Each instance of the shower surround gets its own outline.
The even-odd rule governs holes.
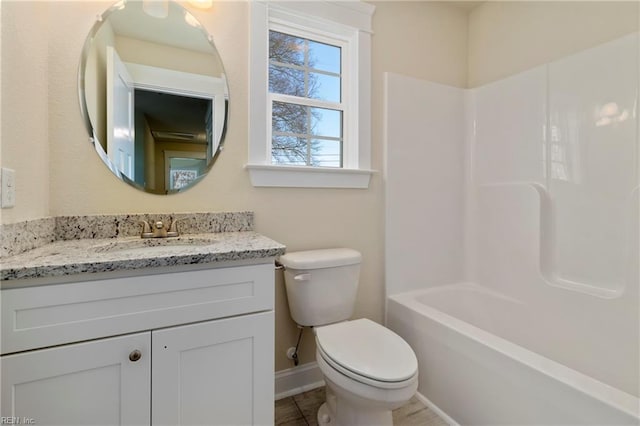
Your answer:
[[[388,73],[385,79],[385,157],[387,325],[412,344],[420,363],[420,395],[444,416],[460,424],[639,424],[640,330],[639,296],[638,97],[638,34],[632,34],[481,87],[465,90]]]

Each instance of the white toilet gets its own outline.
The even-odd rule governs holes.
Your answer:
[[[285,268],[285,282],[292,319],[299,325],[314,327],[317,347],[316,359],[326,383],[326,401],[318,411],[318,422],[323,425],[356,426],[392,425],[391,411],[407,403],[417,390],[418,369],[416,356],[410,346],[399,336],[390,330],[368,319],[349,320],[353,312],[356,297],[361,259],[360,253],[352,249],[338,248],[287,253],[280,257],[280,262]]]

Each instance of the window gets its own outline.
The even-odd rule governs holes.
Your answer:
[[[342,101],[341,55],[342,47],[332,40],[324,43],[283,32],[269,30],[269,88],[271,104],[271,155],[273,164],[280,164],[333,167],[342,167],[343,119],[345,105]]]
[[[338,187],[353,188],[367,188],[370,177],[370,25],[373,7],[365,3],[355,2],[295,2],[252,2],[250,135],[249,162],[247,166],[254,186]]]

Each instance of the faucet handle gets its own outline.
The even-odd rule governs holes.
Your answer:
[[[150,224],[145,220],[140,220],[138,223],[142,225],[142,229],[141,236],[143,238],[153,235]]]
[[[177,227],[177,221],[178,223],[179,219],[173,219],[170,224],[167,234],[167,236],[171,237],[175,237],[179,236],[178,228]]]

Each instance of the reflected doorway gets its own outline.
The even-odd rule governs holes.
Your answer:
[[[136,88],[134,92],[135,96],[135,182],[152,192],[161,194],[175,192],[197,180],[205,173],[208,160],[213,154],[213,99],[196,97],[141,89]]]
[[[191,184],[203,176],[206,170],[207,161],[203,153],[193,152],[185,152],[165,151],[165,161],[166,175],[165,179],[168,184],[168,190],[178,190]]]

